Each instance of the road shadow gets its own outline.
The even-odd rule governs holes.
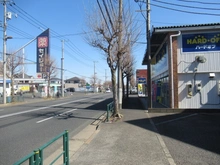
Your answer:
[[[220,113],[195,113],[197,112],[190,113],[183,112],[179,113],[147,113],[151,118],[143,118],[132,120],[125,121],[125,122],[154,132],[158,132],[162,135],[176,140],[205,150],[218,154],[220,154]],[[138,98],[133,97],[127,99],[124,103],[123,108],[126,108],[126,110],[135,110],[135,105],[139,110],[145,108],[143,107],[140,108],[140,102]],[[152,122],[156,128],[152,127]]]
[[[133,110],[143,110],[144,108],[141,103],[139,99],[138,100],[137,95],[132,95],[131,97],[131,94],[128,98],[124,98],[123,101],[122,107],[123,109],[127,109],[130,110],[128,109]]]

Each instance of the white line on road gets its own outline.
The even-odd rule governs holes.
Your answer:
[[[74,100],[76,101],[71,101],[63,103],[58,104],[45,107],[38,108],[30,110],[23,111],[21,112],[13,113],[5,115],[0,116],[0,120],[1,118],[5,118],[9,117],[23,114],[32,112],[41,110],[53,107],[67,104],[80,101],[88,99],[89,98],[83,98],[85,99]]]
[[[50,117],[36,122],[37,123],[41,123],[45,121],[49,120],[57,116],[62,115],[66,113],[71,112],[76,110],[78,109],[73,109],[68,111],[67,111],[55,116]]]
[[[170,120],[162,122],[156,124],[154,125],[159,125],[171,122],[176,121],[182,119],[191,117],[197,115],[197,113],[193,114],[181,117],[173,119],[174,120]]]
[[[155,125],[153,121],[147,112],[147,118],[149,119],[152,126],[154,130],[160,144],[163,150],[168,161],[170,165],[176,165],[176,164],[166,145],[160,134]]]
[[[69,112],[76,111],[78,109],[74,109],[67,111],[60,114],[58,115],[62,115]]]
[[[36,123],[40,123],[48,120],[53,118],[55,117],[51,117],[44,119],[36,122]]]

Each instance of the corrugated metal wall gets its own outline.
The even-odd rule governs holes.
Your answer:
[[[194,75],[192,74],[179,74],[178,78],[179,78],[178,88],[179,94],[179,108],[220,108],[220,97],[218,94],[217,84],[220,79],[220,74],[215,74],[215,78],[209,78],[209,74],[207,73],[199,73]],[[190,97],[187,96],[188,92],[187,84],[192,84],[192,96]],[[197,91],[196,86],[196,84],[198,84],[200,83],[202,87],[200,91]]]
[[[182,49],[178,49],[178,55],[177,59],[178,69],[178,80],[179,80],[178,84],[179,104],[179,108],[220,108],[220,97],[218,94],[218,86],[217,84],[220,80],[220,52],[216,52],[186,53],[184,53],[180,50]],[[205,63],[200,63],[195,60],[196,56],[203,56],[207,59]],[[191,97],[187,97],[188,91],[187,84],[192,84],[192,95]],[[200,91],[196,91],[196,84],[199,84],[197,83],[201,83],[202,87]],[[178,37],[178,43],[179,43],[178,47],[181,48],[181,37],[182,36]],[[210,79],[209,74],[209,73],[213,73],[211,72],[215,73],[215,77]]]

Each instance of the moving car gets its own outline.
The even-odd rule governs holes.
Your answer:
[[[112,91],[109,89],[110,88],[106,89],[106,91],[104,92],[109,93]]]

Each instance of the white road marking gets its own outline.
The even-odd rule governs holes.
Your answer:
[[[60,114],[58,115],[62,115],[69,112],[76,111],[78,109],[74,109],[67,111]]]
[[[168,123],[182,119],[191,117],[197,115],[197,113],[193,114],[181,117],[173,119],[174,120],[170,120],[162,122],[156,124],[154,125],[159,125],[163,124]]]
[[[71,112],[76,110],[78,109],[73,109],[68,111],[67,111],[55,116],[50,117],[36,122],[37,123],[41,123],[45,121],[49,120],[57,116],[62,115],[66,113]]]
[[[156,127],[153,121],[147,112],[147,117],[150,121],[150,122],[153,127],[155,133],[162,148],[168,161],[170,165],[176,165],[175,161],[174,160],[167,147],[166,146],[166,145],[164,141],[159,133],[159,132]]]
[[[48,120],[53,118],[55,117],[51,117],[44,119],[36,122],[36,123],[40,123]]]
[[[0,120],[2,118],[7,118],[13,116],[19,115],[32,112],[41,110],[53,107],[67,104],[80,101],[88,99],[89,98],[85,98],[83,99],[72,101],[67,102],[58,104],[45,107],[38,108],[30,110],[23,111],[21,112],[13,113],[5,115],[0,116]]]

